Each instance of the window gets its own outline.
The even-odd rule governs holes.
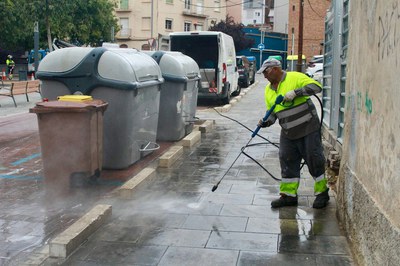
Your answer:
[[[185,22],[184,25],[184,31],[190,31],[191,29],[191,22]]]
[[[220,8],[221,4],[220,6],[220,0],[215,0],[214,3],[214,8],[215,6],[214,11],[216,12],[220,12]]]
[[[203,24],[195,24],[195,30],[199,31],[203,31]]]
[[[190,10],[191,8],[191,0],[185,0],[184,3],[185,6],[183,7],[187,10]]]
[[[120,9],[125,10],[127,10],[129,7],[129,0],[120,0]]]
[[[249,9],[253,7],[253,1],[243,1],[243,8],[244,10]]]
[[[197,0],[197,4],[196,13],[199,14],[203,14],[204,12],[203,8],[204,4],[204,0]]]
[[[173,0],[165,0],[165,3],[168,4],[173,4]]]
[[[119,20],[121,29],[120,32],[120,36],[123,37],[129,37],[130,35],[129,22],[129,18],[120,18]]]
[[[168,30],[172,30],[172,19],[166,19],[165,22],[165,29]]]
[[[142,17],[142,30],[150,30],[151,26],[151,21],[150,17]]]

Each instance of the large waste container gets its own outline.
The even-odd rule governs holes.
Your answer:
[[[109,104],[107,111],[104,116],[104,142],[103,167],[110,169],[122,169],[129,166],[159,147],[156,143],[156,137],[159,109],[160,87],[163,80],[160,69],[156,62],[143,53],[133,49],[92,48],[72,47],[57,50],[49,54],[42,60],[37,73],[37,77],[42,80],[41,90],[43,98],[54,99],[59,95],[80,93],[104,100]]]
[[[42,158],[45,182],[57,188],[68,188],[77,181],[81,182],[89,182],[91,178],[98,177],[102,168],[103,120],[103,114],[108,104],[101,100],[89,100],[81,102],[57,101],[39,102],[29,112],[37,114]]]
[[[154,52],[144,52],[153,58],[159,65],[165,82],[161,85],[160,104],[159,116],[157,132],[157,140],[168,141],[174,141],[179,140],[191,132],[195,121],[198,91],[198,83],[200,79],[200,72],[197,63],[190,57],[185,55],[180,52],[173,52],[158,51]]]

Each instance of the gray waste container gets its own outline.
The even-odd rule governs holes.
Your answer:
[[[70,47],[57,50],[49,54],[42,60],[37,73],[37,77],[42,80],[42,97],[54,100],[59,96],[63,95],[81,93],[85,95],[90,95],[94,98],[105,100],[108,104],[108,109],[104,116],[103,167],[107,169],[124,169],[159,147],[155,142],[156,138],[159,111],[160,87],[163,80],[160,69],[156,62],[143,53],[133,49],[120,49]]]
[[[161,86],[159,118],[157,132],[157,140],[166,141],[174,141],[179,140],[191,132],[194,126],[197,103],[198,89],[197,85],[200,79],[200,72],[197,63],[190,57],[185,55],[180,52],[167,52],[163,51],[149,52],[144,52],[152,57],[159,65],[165,82]]]

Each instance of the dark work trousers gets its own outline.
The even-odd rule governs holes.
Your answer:
[[[288,139],[282,132],[280,135],[280,141],[279,156],[281,168],[281,172],[282,178],[300,178],[300,166],[302,158],[304,159],[308,167],[310,173],[314,178],[323,175],[325,172],[325,158],[323,153],[323,149],[320,130],[317,130],[301,138],[293,140]]]

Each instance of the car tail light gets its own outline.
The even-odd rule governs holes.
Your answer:
[[[223,71],[222,75],[223,74],[222,82],[225,83],[227,79],[227,67],[225,63],[224,62],[222,66],[223,68],[222,73]]]

